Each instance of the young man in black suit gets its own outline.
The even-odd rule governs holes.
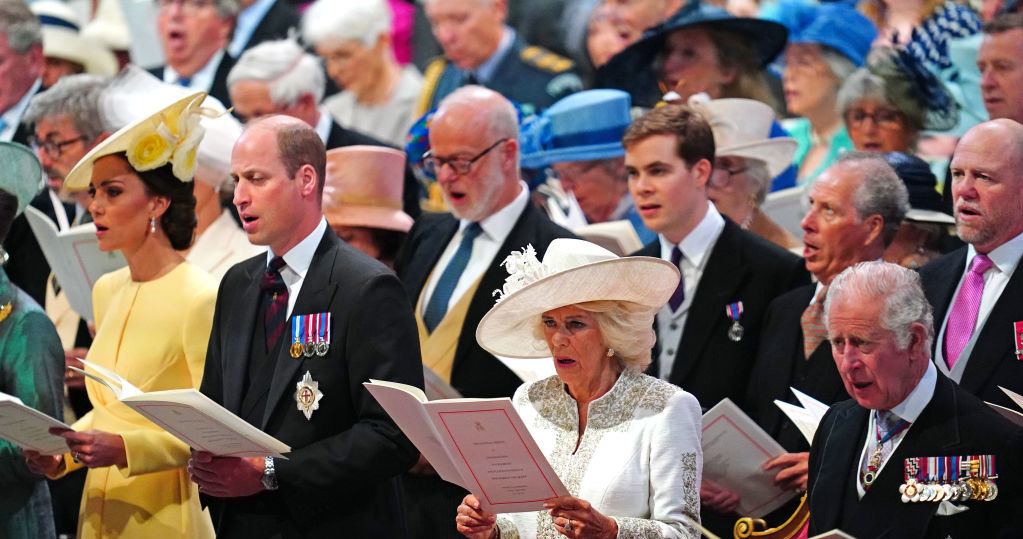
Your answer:
[[[326,157],[323,144],[313,129],[299,120],[284,116],[273,116],[250,123],[235,145],[232,157],[232,175],[237,181],[234,200],[251,243],[269,246],[269,252],[234,266],[223,278],[218,298],[201,391],[239,416],[292,447],[287,459],[219,457],[196,451],[188,468],[210,508],[219,537],[311,537],[316,536],[405,537],[397,476],[415,462],[416,450],[361,384],[372,378],[422,386],[418,344],[410,306],[401,285],[390,270],[339,239],[327,225],[320,210]],[[323,323],[321,332],[291,329],[297,317],[300,322],[312,319]],[[318,340],[318,347],[301,346]]]
[[[959,236],[967,245],[936,260],[921,269],[920,274],[925,292],[934,310],[936,335],[932,356],[939,370],[967,391],[987,401],[1006,406],[1013,405],[998,385],[1023,394],[1023,355],[1019,337],[1023,334],[1023,271],[1019,263],[1023,253],[1023,133],[1023,125],[1008,119],[999,119],[977,125],[966,133],[958,144],[950,166],[956,225]]]
[[[683,278],[675,295],[657,316],[657,347],[650,373],[692,392],[706,411],[726,397],[741,406],[760,337],[764,313],[771,299],[809,281],[801,259],[721,216],[707,197],[706,186],[712,172],[715,150],[712,129],[702,116],[684,105],[668,105],[652,110],[629,126],[623,138],[630,192],[646,227],[658,234],[658,239],[633,254],[663,258],[679,266]],[[712,510],[722,513],[730,512],[736,498],[705,483],[701,489],[702,517],[719,533],[729,532],[733,517],[716,517]]]
[[[720,215],[706,196],[706,185],[712,171],[715,149],[711,128],[701,116],[684,105],[670,105],[653,110],[631,124],[623,137],[630,191],[646,227],[658,233],[658,239],[634,254],[667,259],[680,266],[684,281],[676,297],[657,315],[658,349],[651,373],[693,392],[705,410],[727,397],[741,405],[746,382],[760,338],[760,327],[767,304],[776,296],[809,280],[799,258],[747,231]],[[742,307],[730,312],[729,306],[740,301]]]
[[[1021,506],[1020,456],[1023,452],[1023,430],[940,374],[929,358],[933,336],[933,316],[914,271],[884,262],[866,262],[846,270],[832,282],[824,308],[834,359],[851,399],[832,406],[817,428],[809,459],[809,535],[814,535],[838,528],[856,537],[931,538],[1018,537]],[[969,473],[951,464],[954,458],[979,461],[971,499],[951,499],[951,491],[936,490],[923,484],[957,486],[956,476],[963,478]],[[994,470],[988,469],[987,456],[993,456]],[[904,471],[918,462],[919,471]],[[997,486],[997,496],[992,494],[991,485]]]
[[[480,320],[495,302],[493,291],[502,287],[508,274],[500,264],[513,251],[532,245],[540,258],[553,238],[572,237],[571,233],[553,223],[530,201],[528,187],[519,177],[518,121],[515,109],[509,101],[496,92],[476,85],[460,88],[444,99],[431,121],[429,137],[431,146],[426,165],[433,169],[452,213],[422,215],[412,226],[395,266],[411,302],[415,305],[424,363],[466,397],[511,397],[522,380],[476,342],[475,333]],[[410,502],[417,504],[410,516],[410,532],[423,539],[458,537],[452,517],[466,491],[432,476],[412,475],[406,479]]]

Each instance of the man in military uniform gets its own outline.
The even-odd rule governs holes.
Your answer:
[[[424,86],[416,110],[417,117],[435,108],[438,102],[459,87],[468,84],[478,84],[494,90],[522,106],[526,113],[543,110],[562,97],[582,89],[582,84],[571,61],[539,47],[529,45],[517,36],[516,32],[504,24],[507,13],[507,0],[425,0],[425,9],[435,36],[443,48],[444,56],[434,60],[426,69]]]

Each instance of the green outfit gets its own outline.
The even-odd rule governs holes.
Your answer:
[[[62,419],[62,410],[64,357],[61,343],[52,323],[36,302],[10,282],[5,272],[0,268],[0,391],[20,398],[23,403],[58,419]],[[55,533],[50,497],[45,481],[28,470],[24,457],[18,447],[0,438],[0,539],[54,537]]]
[[[806,185],[813,182],[819,174],[836,161],[841,154],[854,149],[853,144],[844,125],[842,125],[832,136],[829,141],[829,151],[818,167],[807,176],[796,181],[798,185]],[[811,123],[805,118],[796,118],[782,122],[782,126],[797,142],[797,149],[794,156],[794,164],[797,170],[811,147]]]

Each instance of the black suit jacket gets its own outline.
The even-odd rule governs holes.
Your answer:
[[[1013,328],[1013,322],[1023,321],[1023,265],[1017,265],[1015,271],[995,304],[979,334],[960,381],[960,387],[984,400],[1009,407],[1015,406],[997,386],[1003,386],[1018,393],[1023,393],[1023,361],[1016,358]],[[934,347],[940,346],[937,336],[953,300],[956,287],[965,268],[967,248],[963,247],[939,258],[920,269],[920,275],[925,294],[934,311],[935,337]]]
[[[868,427],[869,411],[852,400],[844,401],[832,407],[821,421],[810,453],[808,495],[810,517],[809,532],[812,536],[838,527],[857,538],[888,538],[895,539],[934,538],[941,539],[1019,537],[1021,492],[1020,457],[1023,453],[1023,430],[1004,419],[975,397],[958,388],[953,382],[939,373],[934,395],[917,420],[913,423],[871,487],[862,499],[857,499],[856,484],[860,457]],[[898,487],[904,482],[904,459],[923,456],[995,454],[999,495],[993,502],[959,501],[970,508],[965,512],[950,516],[937,516],[938,503],[901,503]]]
[[[488,352],[482,349],[475,339],[476,327],[495,302],[492,292],[502,287],[508,274],[500,264],[511,251],[520,250],[530,243],[536,249],[538,258],[542,258],[549,243],[556,238],[575,236],[565,229],[555,224],[529,202],[483,276],[468,308],[456,349],[450,384],[466,397],[511,397],[522,380]],[[426,214],[421,216],[413,226],[398,257],[395,268],[413,305],[417,302],[430,274],[444,250],[458,229],[458,220],[450,214]]]
[[[828,405],[849,398],[832,357],[831,344],[826,340],[820,343],[807,359],[804,354],[803,337],[800,320],[816,291],[816,285],[812,284],[790,291],[776,298],[769,306],[765,317],[760,344],[751,374],[747,395],[747,404],[750,415],[762,428],[790,452],[808,451],[809,444],[796,427],[772,401],[776,399],[799,404],[789,387],[793,387]]]
[[[325,146],[327,150],[354,145],[364,145],[394,147],[385,142],[360,132],[346,128],[334,121],[331,126]],[[412,217],[417,218],[421,213],[419,202],[421,195],[420,184],[416,179],[410,164],[406,162],[404,175],[403,192],[403,211]]]
[[[10,257],[5,269],[11,281],[27,293],[41,306],[45,306],[46,282],[50,273],[50,267],[25,216],[20,214],[13,222],[3,245]],[[44,213],[52,222],[57,223],[57,216],[48,192],[45,189],[31,201],[30,205]],[[61,207],[70,223],[76,217],[74,204],[62,203]]]
[[[289,355],[290,329],[281,339],[286,342],[276,350],[276,365],[261,422],[257,427],[292,447],[287,460],[275,459],[279,490],[236,499],[206,498],[216,525],[227,512],[245,510],[247,503],[279,508],[281,526],[302,537],[404,537],[404,524],[396,476],[408,468],[418,456],[416,450],[362,385],[369,378],[394,381],[423,387],[417,334],[410,306],[398,280],[390,270],[339,239],[328,227],[317,248],[291,315],[332,312],[331,343],[327,356],[294,359]],[[223,278],[217,300],[201,392],[240,416],[252,334],[260,302],[259,284],[266,267],[265,255],[258,255],[231,268]],[[310,420],[296,407],[296,385],[308,371],[324,396]]]
[[[301,15],[293,5],[285,0],[276,0],[265,14],[242,49],[242,53],[247,50],[265,41],[282,39],[287,38],[290,30],[299,28],[301,21]]]
[[[726,218],[724,227],[709,255],[687,316],[675,359],[668,381],[685,389],[696,396],[705,411],[726,397],[743,407],[747,384],[760,339],[764,316],[768,305],[775,297],[810,280],[801,258],[743,229]],[[737,301],[743,301],[743,311],[740,321],[745,333],[739,342],[732,341],[727,335],[732,322],[726,313],[726,306]],[[660,241],[653,241],[633,255],[660,257]],[[654,357],[665,343],[658,342]]]
[[[235,62],[225,51],[215,73],[213,80],[207,94],[217,99],[227,108],[232,107],[230,97],[227,85],[227,77]],[[146,70],[163,81],[165,65]]]

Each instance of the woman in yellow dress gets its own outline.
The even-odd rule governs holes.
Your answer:
[[[216,283],[207,273],[186,262],[179,251],[190,245],[196,221],[191,181],[195,160],[195,146],[203,135],[198,123],[203,93],[190,96],[119,131],[90,152],[65,178],[69,189],[88,187],[94,198],[89,207],[94,219],[99,247],[104,251],[120,250],[129,265],[102,277],[94,284],[93,302],[97,333],[87,359],[116,372],[144,392],[200,386],[216,295]],[[89,468],[81,502],[78,537],[213,537],[209,515],[201,510],[196,487],[185,472],[190,448],[117,400],[110,390],[89,379],[85,385],[94,408],[73,425],[73,430],[58,433],[67,439],[69,453],[55,457],[26,452],[29,466],[53,479],[84,465]]]

